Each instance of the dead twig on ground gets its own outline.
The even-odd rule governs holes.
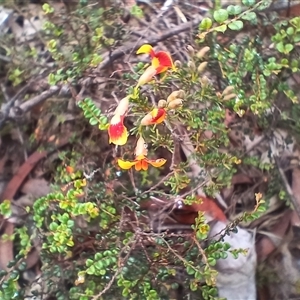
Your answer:
[[[47,91],[42,92],[41,94],[34,97],[28,100],[22,104],[18,107],[14,107],[15,102],[19,99],[18,98],[25,94],[28,89],[29,88],[31,83],[29,83],[21,89],[9,102],[3,104],[1,110],[2,114],[2,118],[0,121],[0,129],[6,121],[10,118],[12,118],[12,119],[16,117],[16,113],[14,112],[13,108],[20,109],[22,113],[25,113],[35,106],[40,104],[55,94],[60,90],[60,87],[56,86],[54,86],[50,87]]]

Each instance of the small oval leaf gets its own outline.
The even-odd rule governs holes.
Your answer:
[[[235,20],[237,21],[233,21],[233,22],[228,24],[228,27],[232,30],[237,31],[242,29],[243,27],[243,22],[239,20]]]
[[[201,22],[199,28],[199,29],[204,31],[205,30],[209,30],[211,28],[212,24],[212,20],[209,18],[204,18]]]
[[[224,25],[219,26],[214,28],[215,31],[224,33],[226,31],[227,27],[228,26],[224,24]]]
[[[240,17],[244,20],[253,21],[257,19],[257,16],[255,12],[248,12],[244,14]]]
[[[213,16],[216,22],[221,23],[227,20],[229,15],[228,14],[227,10],[223,9],[219,9],[214,12]]]

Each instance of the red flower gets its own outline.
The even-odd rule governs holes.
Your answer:
[[[154,108],[151,112],[146,115],[141,121],[141,125],[149,125],[158,124],[162,123],[165,119],[166,115],[166,110],[163,108]]]
[[[129,97],[126,97],[121,100],[114,113],[114,115],[111,120],[108,128],[109,142],[110,143],[112,143],[116,145],[122,145],[126,144],[128,136],[128,132],[126,127],[124,125],[124,119],[127,113],[129,105]]]
[[[125,127],[123,123],[124,119],[124,116],[116,115],[114,115],[110,122],[110,124],[108,128],[109,139],[109,143],[112,143],[116,145],[122,145],[126,144],[127,140],[128,134],[127,128]]]
[[[145,71],[140,78],[138,82],[138,86],[142,85],[149,82],[155,75],[162,73],[168,70],[168,69],[172,69],[174,70],[176,69],[174,65],[171,57],[167,52],[163,51],[155,52],[152,47],[152,46],[148,44],[144,44],[137,50],[137,54],[149,54],[151,58],[151,66],[148,67]]]
[[[155,68],[156,72],[156,74],[159,74],[166,71],[167,69],[172,68],[170,69],[175,69],[171,56],[167,52],[163,51],[161,51],[155,52],[152,46],[148,44],[144,44],[137,50],[137,54],[149,54],[151,58],[151,65]]]

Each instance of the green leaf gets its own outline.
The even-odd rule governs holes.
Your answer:
[[[192,275],[196,272],[195,271],[191,266],[187,266],[186,270],[188,275]]]
[[[255,5],[256,0],[242,0],[242,3],[246,6],[251,6]]]
[[[276,44],[276,48],[280,53],[284,53],[284,46],[283,42],[278,42],[280,43]]]
[[[103,265],[102,261],[98,261],[95,263],[95,267],[99,270],[102,270],[103,269]]]
[[[272,4],[272,0],[265,0],[261,2],[261,3],[257,8],[257,10],[263,10],[267,8]]]
[[[237,21],[233,21],[233,22],[228,24],[228,27],[232,30],[237,31],[242,29],[243,27],[243,22],[239,20],[235,20]]]
[[[87,274],[91,275],[95,274],[96,270],[94,265],[91,265],[86,271]]]
[[[211,266],[215,266],[216,264],[216,259],[212,257],[208,257],[208,262]]]
[[[203,31],[209,30],[212,26],[212,20],[209,18],[204,18],[201,22],[199,26],[199,29]]]
[[[98,120],[96,118],[92,117],[89,121],[89,123],[93,126],[98,124]]]
[[[53,231],[57,230],[58,226],[59,225],[55,222],[51,222],[53,223],[50,223],[49,228],[52,232]]]
[[[293,35],[294,33],[295,32],[293,27],[288,27],[286,31],[287,34],[289,35]]]
[[[244,20],[253,21],[257,19],[257,16],[255,12],[247,12],[240,17]]]
[[[91,259],[87,259],[86,262],[86,266],[89,267],[92,265],[93,265],[94,261]]]
[[[108,118],[106,116],[102,115],[99,120],[100,120],[101,124],[104,125],[108,124]]]
[[[224,25],[219,26],[214,28],[215,31],[224,33],[226,31],[227,27],[228,26],[224,24]]]
[[[0,205],[0,211],[1,215],[5,216],[6,217],[10,217],[12,213],[11,207],[11,203],[10,200],[4,200]]]
[[[236,15],[240,14],[242,10],[241,6],[237,5],[230,5],[227,7],[227,11],[229,15]]]
[[[294,49],[294,46],[291,44],[286,44],[285,47],[285,52],[286,54],[290,52]]]
[[[214,11],[214,12],[213,16],[216,22],[221,23],[222,23],[227,20],[229,16],[227,10],[223,9],[221,9]]]

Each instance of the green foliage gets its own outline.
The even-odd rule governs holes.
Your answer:
[[[4,200],[0,205],[0,214],[5,217],[7,217],[11,216],[12,213],[11,208],[11,202],[8,200]]]
[[[106,115],[102,114],[101,110],[95,106],[95,105],[91,98],[87,98],[79,102],[78,106],[83,110],[85,118],[89,119],[89,123],[93,126],[98,125],[99,130],[103,130],[107,129],[108,125],[108,120]]]

